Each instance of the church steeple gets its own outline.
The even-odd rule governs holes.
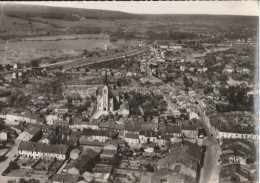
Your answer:
[[[107,71],[106,69],[104,81],[104,85],[108,85],[107,76]]]

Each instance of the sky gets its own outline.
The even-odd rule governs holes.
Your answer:
[[[120,2],[116,1],[99,1],[85,2],[87,1],[79,2],[57,2],[53,1],[45,2],[35,2],[32,1],[28,2],[5,2],[8,3],[24,4],[43,5],[47,6],[68,7],[92,9],[112,10],[125,12],[137,14],[205,14],[228,15],[240,15],[259,16],[259,5],[257,1],[160,1],[162,2],[156,1],[127,1],[129,2],[123,1]]]

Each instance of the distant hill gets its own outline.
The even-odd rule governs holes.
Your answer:
[[[221,24],[239,24],[244,26],[249,24],[252,25],[257,25],[257,24],[259,17],[257,16],[250,16],[230,15],[217,15],[197,14],[158,14],[154,15],[148,14],[144,14],[146,15],[142,15],[143,18],[148,19],[155,21],[165,21],[178,22],[182,22],[189,21],[193,23],[200,22],[205,22],[205,23],[209,22],[212,24],[220,23]]]
[[[80,34],[95,34],[104,33],[119,38],[131,39],[137,37],[147,37],[147,32],[152,37],[157,34],[158,39],[165,38],[163,39],[168,39],[167,35],[174,32],[181,33],[196,34],[202,34],[204,35],[225,33],[230,38],[241,38],[254,37],[258,29],[258,16],[240,16],[218,15],[203,15],[181,14],[158,14],[154,15],[134,14],[117,11],[113,11],[90,9],[71,8],[44,6],[30,5],[0,4],[0,40],[21,39],[19,38],[27,37],[57,35]]]
[[[5,15],[12,17],[14,17],[26,19],[33,17],[39,17],[45,19],[59,19],[63,20],[76,21],[80,19],[80,18],[91,19],[138,19],[142,18],[142,16],[133,14],[116,11],[97,10],[93,9],[82,9],[76,8],[54,7],[45,6],[29,5],[23,5],[5,4],[7,5],[2,5],[1,12],[2,10]]]

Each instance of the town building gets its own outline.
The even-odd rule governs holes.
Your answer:
[[[21,141],[18,148],[18,153],[19,157],[24,158],[28,158],[41,159],[39,158],[48,159],[53,159],[55,158],[59,160],[64,160],[68,158],[68,146],[66,145],[51,145],[35,142],[27,142]]]

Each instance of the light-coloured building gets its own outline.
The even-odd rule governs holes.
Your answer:
[[[136,147],[140,146],[140,142],[139,135],[138,134],[134,134],[128,133],[126,134],[125,135],[125,140],[128,144],[130,147]]]
[[[41,158],[48,159],[52,159],[56,158],[59,160],[64,160],[67,158],[68,152],[68,146],[66,145],[51,145],[35,142],[29,142],[21,141],[18,148],[18,154],[20,157],[21,158],[32,158],[37,159]]]
[[[27,112],[20,112],[22,113],[14,112],[8,112],[6,115],[6,123],[9,124],[16,125],[20,123],[18,122],[24,121],[28,123],[32,123],[35,124],[39,121],[42,121],[38,118],[40,117],[36,114],[33,114],[29,112],[25,111]]]
[[[198,130],[196,126],[181,126],[181,135],[185,137],[192,138],[198,138]]]

